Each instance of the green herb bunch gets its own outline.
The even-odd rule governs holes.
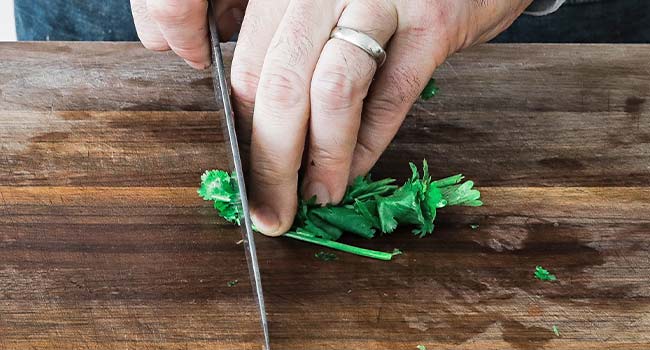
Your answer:
[[[373,238],[379,234],[391,234],[398,226],[407,225],[414,227],[412,232],[419,237],[423,237],[433,232],[437,210],[444,207],[457,205],[470,206],[481,206],[480,192],[473,188],[474,183],[470,181],[463,182],[463,175],[457,175],[434,181],[430,177],[427,162],[423,161],[422,175],[414,164],[410,163],[412,175],[403,185],[398,186],[392,178],[375,181],[369,175],[357,178],[348,188],[340,204],[322,206],[316,203],[316,197],[301,202],[292,229],[285,236],[354,254],[384,260],[390,260],[394,254],[366,249],[337,242],[344,232],[355,234],[368,239]],[[238,189],[235,176],[219,169],[203,173],[201,186],[197,192],[202,198],[213,202],[220,215],[229,222],[240,224],[241,213]]]

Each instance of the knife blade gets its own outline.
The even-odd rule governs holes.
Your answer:
[[[243,216],[242,235],[253,293],[255,299],[257,303],[263,335],[264,350],[270,350],[270,341],[260,272],[251,220],[245,183],[243,173],[241,157],[235,127],[234,115],[231,103],[229,84],[226,77],[217,24],[214,0],[209,1],[208,19],[212,53],[212,76],[216,101],[222,100],[226,125],[225,132],[230,143],[234,169],[236,175],[241,201],[241,208]]]

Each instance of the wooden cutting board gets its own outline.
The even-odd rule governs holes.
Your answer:
[[[427,159],[436,178],[462,172],[477,183],[487,204],[481,208],[451,208],[440,213],[435,234],[420,240],[405,231],[371,241],[352,241],[376,249],[405,251],[389,263],[340,254],[337,261],[325,262],[313,258],[319,247],[287,239],[259,237],[258,243],[273,349],[415,349],[418,344],[433,349],[650,349],[650,45],[487,45],[456,55],[435,73],[442,91],[432,101],[415,104],[401,131],[374,171],[375,177],[407,177],[407,162]],[[253,342],[257,327],[239,231],[218,219],[210,204],[199,199],[195,192],[201,172],[210,168],[227,168],[225,145],[208,72],[195,72],[171,54],[156,54],[129,43],[0,43],[0,349],[259,349]],[[532,277],[536,265],[543,265],[558,276],[557,282],[541,282]],[[231,61],[233,46],[224,47],[227,62]]]

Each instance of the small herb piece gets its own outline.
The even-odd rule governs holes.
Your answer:
[[[427,350],[425,346],[423,345],[418,345],[415,347],[419,350]]]
[[[392,253],[393,256],[398,255],[402,255],[403,253],[402,251],[396,248],[395,248]]]
[[[239,282],[238,280],[231,280],[233,281],[228,281],[227,284],[228,287],[232,287],[236,286]]]
[[[333,249],[381,260],[390,260],[401,251],[383,252],[357,247],[337,242],[345,231],[369,239],[381,234],[391,234],[398,226],[409,225],[414,226],[413,233],[421,237],[432,233],[438,209],[452,205],[475,206],[482,205],[479,191],[473,188],[474,184],[471,180],[464,182],[461,174],[434,181],[429,174],[428,164],[424,160],[421,172],[413,163],[409,164],[413,175],[401,186],[395,185],[395,179],[372,180],[370,176],[358,177],[347,190],[341,204],[322,206],[317,204],[315,196],[309,200],[300,202],[292,230],[283,236],[316,244]],[[214,206],[222,217],[230,222],[241,224],[241,206],[236,179],[233,175],[221,170],[213,170],[203,173],[201,186],[198,191],[200,197],[214,202]]]
[[[560,335],[558,328],[556,325],[553,325],[552,329],[554,333],[558,338]]]
[[[433,78],[429,80],[429,81],[421,93],[420,96],[423,100],[428,100],[435,96],[439,90],[437,86],[436,87],[436,82]]]
[[[201,176],[201,186],[197,193],[205,200],[213,201],[214,207],[224,219],[232,223],[236,223],[240,225],[241,216],[240,207],[240,200],[236,177],[225,171],[219,170],[207,171]]]
[[[535,269],[534,277],[540,280],[545,281],[554,281],[557,279],[555,275],[552,274],[541,266],[536,266],[536,271]]]
[[[473,230],[475,230],[479,228],[479,225],[477,224],[470,224],[470,228]]]
[[[320,251],[314,255],[315,257],[316,258],[323,261],[333,261],[338,259],[337,255],[333,253],[329,252]]]

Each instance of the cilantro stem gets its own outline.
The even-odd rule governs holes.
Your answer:
[[[333,249],[357,255],[385,261],[391,260],[394,254],[386,252],[372,250],[353,246],[330,240],[315,237],[304,233],[295,232],[291,231],[284,234],[284,236],[303,241],[327,247]]]

